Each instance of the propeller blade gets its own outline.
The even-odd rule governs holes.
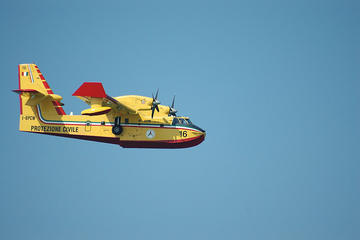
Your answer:
[[[172,116],[176,116],[176,114],[177,110],[175,108],[174,110],[175,98],[175,94],[172,101],[171,107],[169,107],[169,114],[167,115]]]
[[[155,108],[152,108],[152,114],[151,116],[153,119]]]
[[[158,94],[159,93],[159,89],[157,89],[155,96],[155,98],[153,92],[152,94],[152,98],[153,100],[151,106],[152,113],[151,116],[153,118],[155,110],[156,108],[157,112],[159,112],[159,108],[158,106],[160,103],[161,102],[157,100]]]
[[[176,116],[176,114],[177,110],[172,108],[169,108],[169,116]]]
[[[171,108],[174,108],[175,96],[176,95],[174,95],[172,103]]]

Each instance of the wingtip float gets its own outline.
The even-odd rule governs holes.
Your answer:
[[[176,111],[174,107],[175,96],[171,106],[160,105],[157,91],[155,96],[149,97],[132,95],[115,97],[107,95],[101,83],[95,82],[85,82],[72,94],[85,102],[91,107],[82,111],[80,115],[67,115],[62,107],[62,97],[54,93],[37,66],[33,64],[20,64],[18,68],[19,88],[13,91],[19,94],[20,106],[20,131],[37,133],[116,144],[126,148],[185,148],[199,145],[205,138],[205,131],[191,122],[189,118],[176,116]]]

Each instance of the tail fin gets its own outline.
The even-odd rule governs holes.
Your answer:
[[[35,64],[19,64],[18,69],[19,89],[13,91],[19,94],[20,104],[20,130],[28,131],[27,127],[28,123],[23,121],[28,121],[28,119],[38,120],[37,107],[39,106],[43,112],[45,112],[49,115],[60,117],[63,115],[66,115],[62,107],[60,101],[62,98],[61,96],[54,94],[48,83],[46,81],[43,75]]]

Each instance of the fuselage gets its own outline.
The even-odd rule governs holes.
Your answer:
[[[123,147],[132,148],[182,148],[191,147],[200,144],[205,138],[205,131],[195,125],[186,117],[176,117],[170,110],[169,106],[160,105],[156,99],[147,97],[134,95],[111,97],[105,94],[101,83],[85,83],[73,94],[91,106],[83,111],[81,115],[67,115],[61,106],[61,96],[54,94],[36,64],[20,64],[19,69],[19,89],[15,90],[19,95],[20,101],[20,131],[74,138],[108,143],[117,144]]]
[[[195,146],[201,143],[205,138],[205,131],[191,122],[189,118],[185,117],[181,117],[167,116],[141,119],[131,114],[124,113],[120,114],[113,112],[96,116],[78,115],[62,115],[52,114],[46,109],[48,105],[38,104],[34,109],[33,114],[21,115],[22,121],[20,130],[25,131],[66,137],[116,144],[126,148],[183,148]],[[120,117],[121,125],[123,129],[122,133],[117,136],[113,134],[112,129],[114,125],[115,117]],[[166,106],[160,106],[161,109]],[[146,116],[146,112],[142,115]]]

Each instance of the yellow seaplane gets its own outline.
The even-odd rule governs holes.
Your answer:
[[[36,64],[19,64],[18,69],[19,89],[13,91],[19,94],[20,104],[20,131],[44,134],[116,144],[126,148],[185,148],[199,145],[205,138],[205,131],[191,122],[189,118],[176,116],[177,110],[174,109],[175,96],[171,106],[160,105],[158,98],[158,90],[153,98],[133,95],[114,97],[107,95],[101,83],[95,82],[84,82],[73,95],[78,97],[91,107],[83,110],[80,115],[66,114],[62,107],[62,97],[53,92]]]

